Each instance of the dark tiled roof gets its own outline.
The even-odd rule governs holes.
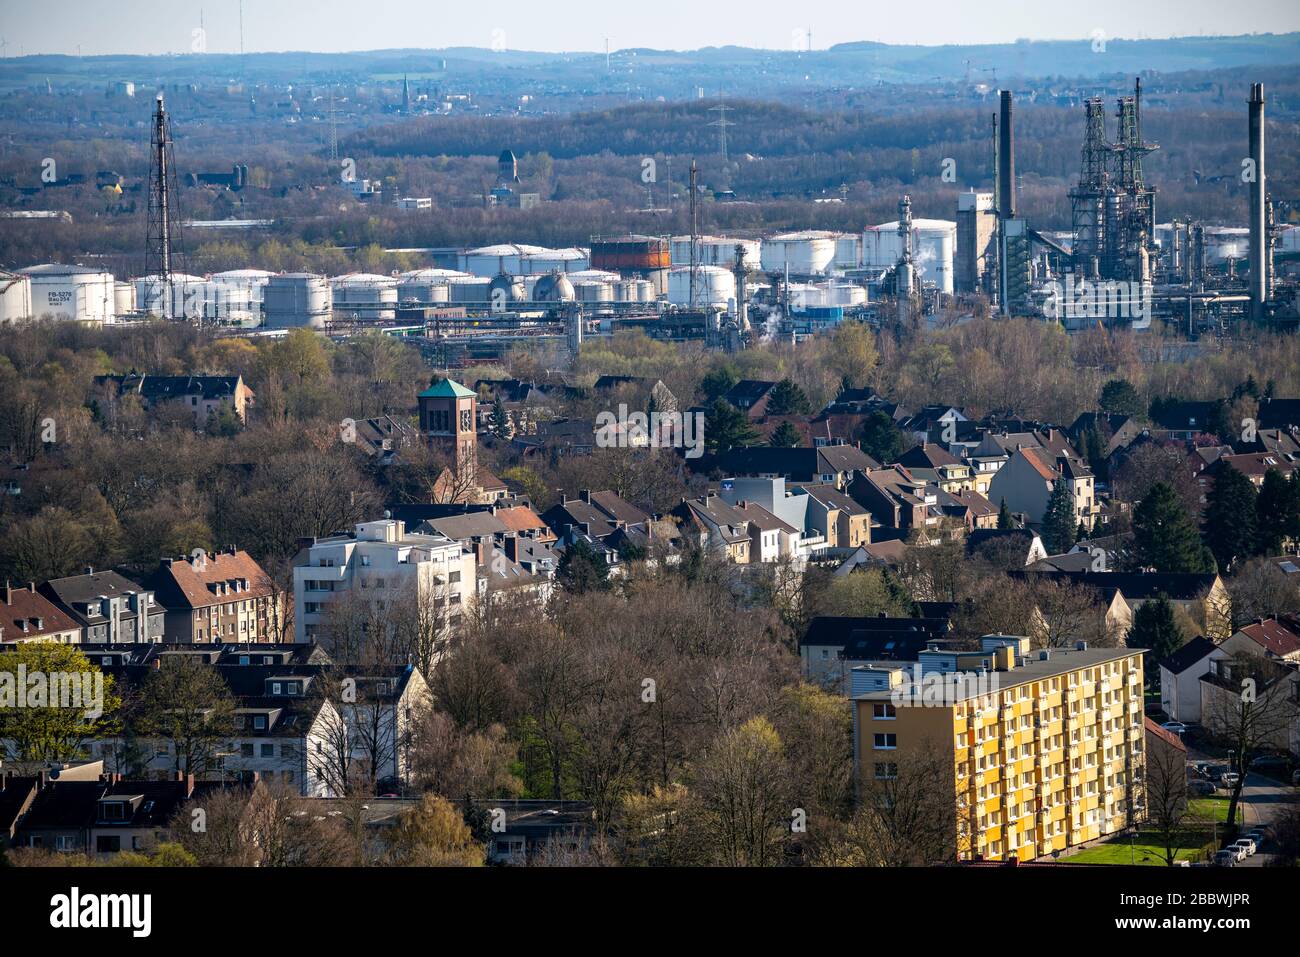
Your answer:
[[[1199,636],[1184,644],[1177,650],[1158,663],[1160,667],[1166,669],[1175,674],[1179,674],[1202,660],[1216,648],[1216,643],[1204,636]]]

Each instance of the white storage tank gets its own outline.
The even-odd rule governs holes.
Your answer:
[[[828,285],[825,305],[836,306],[858,306],[867,304],[868,300],[867,290],[862,286],[854,283],[839,282]]]
[[[834,266],[837,249],[837,234],[817,231],[803,231],[783,234],[763,240],[761,252],[762,269],[767,272],[781,274],[787,271],[793,276],[826,275]]]
[[[462,271],[477,276],[491,278],[503,272],[515,276],[540,275],[555,271],[573,273],[587,270],[590,265],[590,250],[578,247],[555,249],[533,245],[508,243],[492,245],[469,250],[459,256]]]
[[[854,269],[861,265],[860,240],[856,234],[841,234],[836,237],[836,249],[834,263],[838,269]]]
[[[469,276],[450,280],[448,285],[449,297],[448,302],[455,304],[484,304],[488,302],[489,294],[490,279],[486,277]]]
[[[118,318],[135,311],[135,285],[128,281],[116,281],[114,297],[115,305],[115,314]]]
[[[307,273],[288,273],[272,276],[264,288],[263,309],[264,324],[269,328],[322,327],[329,321],[331,314],[331,292],[327,281],[323,276]]]
[[[494,310],[503,310],[511,308],[524,301],[527,294],[525,284],[521,279],[505,274],[499,274],[490,280],[488,288],[488,297],[489,303]]]
[[[449,300],[449,282],[454,278],[465,278],[467,274],[454,270],[428,268],[401,273],[397,286],[398,302],[424,304],[446,304]]]
[[[737,246],[742,246],[742,261],[747,267],[755,270],[761,268],[761,241],[709,235],[697,237],[697,265],[734,266]],[[670,241],[670,259],[673,266],[690,266],[691,241],[690,235],[673,237]]]
[[[24,275],[0,271],[0,323],[30,319],[32,315],[31,282],[30,278]]]
[[[274,273],[259,269],[236,269],[213,274],[210,279],[215,285],[231,290],[232,297],[250,302],[259,313],[263,301],[265,287]],[[233,290],[240,290],[238,295]],[[246,296],[242,295],[246,291]]]
[[[199,276],[178,273],[170,275],[170,291],[169,294],[161,277],[157,275],[140,276],[134,280],[135,300],[140,310],[151,315],[176,319],[197,317],[203,315],[207,290],[207,279]]]
[[[95,323],[113,322],[115,318],[115,280],[111,273],[84,266],[57,264],[43,264],[18,271],[30,279],[31,310],[36,318],[50,316],[56,319]]]
[[[953,263],[956,240],[956,225],[954,221],[930,219],[914,219],[912,231],[913,260],[917,273],[924,281],[933,282],[938,289],[947,293],[953,293]],[[902,258],[902,242],[898,232],[898,221],[892,221],[865,229],[862,238],[862,266],[869,268],[891,268]]]
[[[375,274],[353,273],[331,278],[333,312],[335,319],[353,319],[370,322],[391,322],[395,320],[395,309],[398,299],[397,282],[396,278]]]
[[[710,306],[726,306],[735,299],[735,277],[729,269],[718,266],[701,266],[696,268],[694,305],[699,308]],[[689,306],[691,302],[691,271],[689,267],[672,269],[669,279],[668,302],[678,306]]]
[[[576,301],[587,303],[604,303],[614,301],[613,283],[599,280],[586,280],[573,283]]]

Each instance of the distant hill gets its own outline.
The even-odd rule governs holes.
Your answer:
[[[49,83],[53,86],[132,80],[140,84],[247,81],[281,83],[387,80],[406,75],[444,83],[448,88],[480,90],[503,94],[537,93],[592,95],[617,91],[633,98],[679,98],[726,89],[755,98],[802,90],[861,88],[893,83],[1003,83],[1053,77],[1082,79],[1135,73],[1300,65],[1300,33],[1163,39],[1072,39],[988,45],[913,46],[856,41],[806,53],[727,46],[685,51],[626,49],[613,54],[608,71],[604,53],[582,52],[560,54],[478,48],[400,49],[330,54],[305,52],[88,57],[41,55],[0,59],[0,89]]]

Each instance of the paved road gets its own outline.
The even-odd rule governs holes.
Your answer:
[[[1257,773],[1252,772],[1247,774],[1242,794],[1243,812],[1247,829],[1262,824],[1271,824],[1285,801],[1290,800],[1292,788]],[[1241,866],[1263,866],[1271,860],[1273,856],[1265,850],[1257,853],[1244,861]]]

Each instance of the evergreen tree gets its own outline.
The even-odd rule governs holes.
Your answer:
[[[790,448],[800,446],[802,438],[798,430],[789,422],[785,420],[774,430],[769,439],[769,443],[774,447]]]
[[[810,411],[810,403],[805,392],[788,377],[783,379],[774,386],[769,394],[766,409],[768,415],[777,415],[806,414]]]
[[[585,540],[577,540],[566,548],[557,567],[557,578],[564,589],[572,594],[582,594],[595,590],[602,590],[608,587],[608,568],[606,563]]]
[[[1084,452],[1090,468],[1098,480],[1107,481],[1109,464],[1105,450],[1105,444],[1098,429],[1095,425],[1088,428],[1083,435]]]
[[[1118,378],[1110,380],[1103,386],[1099,398],[1099,407],[1103,412],[1134,416],[1141,415],[1142,407],[1141,400],[1134,386],[1125,379]]]
[[[1300,538],[1300,471],[1295,472],[1289,481],[1276,469],[1269,469],[1265,474],[1262,487],[1256,501],[1256,553],[1266,555],[1280,554],[1287,539]]]
[[[1010,511],[1004,498],[1002,498],[1000,504],[997,522],[997,528],[1000,530],[1009,530],[1014,527],[1013,520]]]
[[[740,380],[734,367],[729,364],[724,364],[713,369],[702,377],[700,388],[706,400],[711,402],[725,395]]]
[[[859,429],[858,436],[862,450],[878,462],[884,464],[895,462],[904,450],[904,437],[888,414],[877,409],[866,417]]]
[[[1129,647],[1149,649],[1152,653],[1150,657],[1153,664],[1167,657],[1183,645],[1186,639],[1175,619],[1173,606],[1165,596],[1161,595],[1157,600],[1144,602],[1134,614],[1132,626],[1128,632],[1126,642]],[[1157,670],[1153,666],[1146,671],[1152,676]]]
[[[723,400],[718,398],[710,407],[705,420],[705,442],[707,450],[718,455],[733,448],[753,445],[758,439],[758,435],[745,413]]]
[[[511,437],[511,430],[509,417],[500,394],[498,394],[494,401],[491,416],[491,430],[498,439],[507,440]]]
[[[1068,483],[1063,479],[1057,479],[1047,504],[1042,522],[1042,537],[1044,546],[1049,554],[1055,555],[1065,552],[1073,545],[1075,538],[1075,525],[1073,500]]]
[[[1156,482],[1133,510],[1133,564],[1140,568],[1152,568],[1160,572],[1204,572],[1213,570],[1213,556],[1202,543],[1196,529],[1173,488],[1166,482]]]
[[[1256,505],[1257,493],[1252,483],[1241,471],[1222,462],[1217,470],[1212,489],[1207,496],[1203,525],[1204,537],[1220,568],[1227,570],[1236,559],[1248,557],[1256,548]]]

